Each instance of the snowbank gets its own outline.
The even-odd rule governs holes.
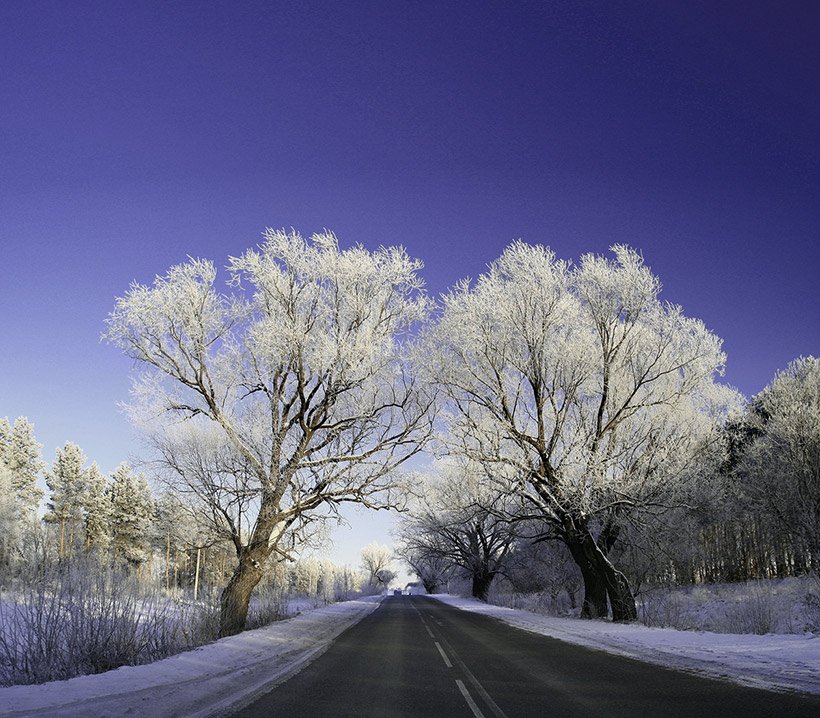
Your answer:
[[[327,648],[334,638],[374,610],[382,597],[376,596],[332,605],[311,611],[257,630],[247,632],[147,665],[120,668],[106,673],[37,685],[0,688],[0,716],[36,716],[55,715],[81,718],[111,716],[138,715],[142,718],[157,718],[182,715],[201,718],[217,715],[239,707],[291,675]]]
[[[666,628],[650,628],[635,624],[624,625],[605,622],[543,616],[524,611],[485,604],[477,600],[457,597],[445,594],[435,594],[433,598],[457,608],[494,617],[512,626],[572,643],[677,669],[701,673],[731,680],[744,685],[780,690],[789,690],[820,694],[820,634],[792,635],[746,635],[722,634],[699,631],[682,631]]]

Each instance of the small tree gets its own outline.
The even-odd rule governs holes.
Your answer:
[[[18,524],[17,509],[13,497],[12,479],[10,471],[4,463],[0,460],[0,525],[3,529],[0,533],[0,568],[7,570],[12,563],[14,552],[18,545],[18,534],[19,528]]]
[[[33,426],[26,417],[18,417],[11,428],[7,418],[0,419],[0,462],[6,466],[10,476],[12,493],[14,497],[18,516],[28,516],[35,514],[43,493],[36,483],[41,470],[44,466],[41,455],[42,445],[35,440]]]
[[[164,579],[166,591],[178,586],[181,566],[180,556],[183,552],[187,561],[187,552],[197,532],[195,526],[197,517],[189,505],[185,504],[178,495],[170,491],[164,491],[159,497],[155,505],[155,517],[152,523],[154,544],[164,555]]]
[[[223,523],[236,549],[236,570],[222,594],[221,635],[233,634],[244,628],[251,593],[263,575],[265,564],[291,530],[316,511],[332,511],[345,501],[379,508],[397,504],[395,470],[422,445],[429,433],[429,401],[405,369],[403,335],[428,314],[429,304],[416,273],[421,264],[396,247],[370,252],[359,246],[341,252],[333,234],[314,235],[309,243],[296,233],[268,230],[260,248],[230,259],[230,292],[219,292],[215,286],[216,270],[211,262],[195,259],[173,268],[150,287],[135,284],[116,304],[104,336],[149,370],[135,388],[135,413],[170,470]],[[176,419],[188,425],[168,426]]]
[[[149,557],[150,537],[149,532],[154,510],[154,499],[146,480],[143,476],[135,474],[129,465],[123,463],[118,466],[112,475],[110,494],[111,500],[111,513],[112,545],[114,557],[136,567],[144,563]]]
[[[47,522],[55,524],[58,530],[58,555],[60,559],[71,558],[75,542],[83,536],[83,507],[86,502],[88,473],[85,468],[86,457],[80,446],[68,441],[63,448],[57,448],[55,460],[50,470],[46,471],[46,482],[50,492],[48,511],[44,517]]]
[[[0,565],[7,569],[24,559],[32,556],[30,541],[35,540],[38,534],[37,508],[43,493],[36,483],[44,464],[41,457],[41,445],[36,441],[31,423],[24,417],[18,417],[12,426],[7,418],[0,418],[0,524],[3,528],[0,538]]]
[[[85,551],[94,551],[101,555],[107,551],[111,542],[111,514],[112,508],[107,477],[100,470],[94,461],[86,472],[85,481],[86,489],[84,493],[82,503],[85,531]]]
[[[393,561],[394,551],[390,547],[376,542],[372,542],[361,549],[362,568],[367,576],[368,583],[375,588],[386,589],[391,581],[395,578],[395,574],[390,567]]]

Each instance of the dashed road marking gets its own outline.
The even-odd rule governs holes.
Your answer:
[[[452,668],[454,662],[473,686],[478,694],[497,718],[507,718],[506,714],[500,708],[475,676],[458,656],[453,648],[442,634],[439,639],[446,646],[447,652],[438,641],[435,641],[435,637],[421,611],[411,603],[412,607],[418,614],[428,633],[434,642],[448,668]],[[455,679],[458,687],[469,706],[477,718],[486,718],[478,706],[461,680]],[[440,626],[444,625],[442,621],[431,615],[430,617]],[[448,656],[447,651],[452,657],[452,663]]]
[[[473,673],[469,669],[443,635],[439,636],[442,645],[443,644],[452,660],[470,682],[478,694],[492,712],[498,718],[508,718],[503,710],[499,707]]]
[[[435,644],[443,659],[445,664],[448,668],[452,668],[452,664],[444,650],[438,641],[435,641]]]
[[[456,683],[465,700],[476,718],[485,718],[483,713],[475,702],[464,684],[460,679],[456,679]]]

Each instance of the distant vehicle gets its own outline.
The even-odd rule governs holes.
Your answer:
[[[403,592],[402,593],[402,589],[394,589],[393,593],[395,597],[396,596],[401,596]]]

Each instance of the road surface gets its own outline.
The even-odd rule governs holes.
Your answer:
[[[453,718],[583,717],[662,716],[739,718],[820,716],[820,697],[766,691],[684,673],[580,647],[520,630],[488,617],[459,610],[423,596],[393,596],[385,599],[377,610],[342,634],[315,662],[234,715],[249,718],[288,718],[434,716]]]

